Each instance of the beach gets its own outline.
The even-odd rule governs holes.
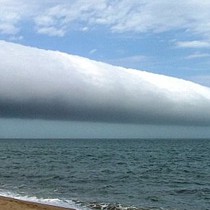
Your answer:
[[[59,207],[43,204],[41,204],[33,202],[24,201],[16,199],[5,197],[1,197],[0,195],[0,210],[74,210],[72,209]]]

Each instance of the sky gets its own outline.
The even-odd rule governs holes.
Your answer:
[[[210,87],[210,4],[208,0],[200,1],[196,0],[176,1],[157,0],[159,1],[131,0],[48,0],[42,1],[36,0],[0,0],[0,40],[5,41],[1,43],[1,61],[0,70],[2,95],[0,99],[1,114],[0,123],[0,138],[16,137],[33,138],[86,138],[119,138],[147,138],[180,138],[185,137],[206,138],[210,137],[209,110],[209,88],[205,94],[202,87],[175,80],[173,89],[167,85],[165,90],[169,87],[172,100],[167,101],[168,96],[166,92],[161,90],[162,86],[158,85],[161,95],[157,95],[155,84],[148,84],[139,75],[141,84],[134,80],[133,70],[109,66],[108,64],[155,73],[155,82],[156,83],[166,84],[164,77],[157,77],[157,74],[169,76],[186,80]],[[73,86],[68,86],[68,81],[64,78],[67,69],[63,68],[61,81],[67,84],[67,88],[78,87],[82,84],[80,96],[86,90],[84,84],[89,85],[86,94],[94,107],[98,101],[95,117],[87,118],[91,110],[87,111],[88,105],[79,98],[74,102],[77,106],[79,102],[85,106],[80,106],[80,111],[86,109],[86,114],[74,119],[70,118],[66,119],[56,116],[46,117],[49,113],[39,118],[31,117],[24,112],[28,109],[43,110],[41,100],[36,109],[28,104],[17,103],[13,99],[18,98],[17,91],[22,102],[21,94],[25,96],[28,83],[21,79],[26,69],[20,68],[21,62],[27,66],[31,66],[29,82],[37,88],[37,84],[42,85],[39,78],[48,78],[43,86],[45,91],[43,96],[50,105],[51,101],[49,94],[56,92],[58,99],[65,91],[64,85],[61,89],[53,89],[47,81],[56,79],[56,75],[49,77],[50,73],[44,65],[39,66],[40,74],[34,74],[36,60],[31,60],[29,55],[39,58],[42,64],[48,55],[49,50],[58,51],[78,56],[72,58],[71,62],[82,69],[82,64],[94,65],[91,60],[99,61],[103,63],[94,63],[95,72],[88,72],[93,78],[103,84],[102,89],[97,91],[93,89],[94,81],[80,79],[82,72],[76,70]],[[10,116],[6,115],[3,107],[8,107],[9,102],[5,97],[5,92],[13,96],[11,105],[16,105]],[[63,62],[68,66],[67,61],[56,54],[57,62],[49,56],[49,65],[58,67]],[[138,100],[126,91],[119,91],[118,88],[128,84],[133,93],[145,100]],[[109,105],[103,96],[111,86],[113,94]],[[173,112],[167,107],[176,107],[175,97],[180,105],[177,112]],[[152,104],[159,100],[158,109],[153,106],[146,106],[148,101]],[[17,70],[15,74],[4,70],[10,66]],[[24,108],[21,114],[15,111],[20,104]],[[58,113],[60,108],[59,102],[54,100]],[[112,107],[112,111],[107,114],[106,107]],[[22,53],[18,60],[16,54],[21,51]],[[140,109],[142,102],[147,109]],[[21,78],[19,83],[14,82],[16,78]],[[194,103],[191,109],[187,108],[193,101]],[[44,51],[36,51],[37,48],[46,50]],[[25,48],[20,46],[29,46],[33,48]],[[182,91],[186,89],[181,100]],[[11,46],[11,42],[19,44]],[[145,94],[150,96],[147,98],[142,96]],[[138,92],[138,88],[145,90]],[[118,72],[113,74],[115,68]],[[112,81],[112,86],[107,82]],[[55,84],[61,84],[55,80]],[[69,107],[67,101],[65,106]],[[189,102],[189,95],[192,96]],[[126,98],[127,102],[121,99]],[[149,78],[154,77],[149,74]],[[117,111],[118,115],[113,115]]]

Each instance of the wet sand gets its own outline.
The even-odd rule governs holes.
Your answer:
[[[59,207],[48,205],[42,204],[31,202],[19,200],[11,198],[5,197],[1,197],[0,195],[0,210],[74,210],[72,209]]]

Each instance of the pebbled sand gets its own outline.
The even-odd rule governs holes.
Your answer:
[[[73,210],[73,209],[58,207],[42,204],[30,202],[18,200],[16,199],[5,197],[1,197],[0,195],[0,210]]]

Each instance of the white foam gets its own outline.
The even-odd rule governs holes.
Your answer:
[[[22,195],[13,193],[14,192],[6,192],[0,191],[0,196],[12,198],[24,201],[34,202],[37,203],[50,205],[55,206],[69,208],[79,210],[88,210],[88,208],[81,206],[80,205],[75,203],[74,201],[70,200],[55,198],[40,198],[33,196]]]

